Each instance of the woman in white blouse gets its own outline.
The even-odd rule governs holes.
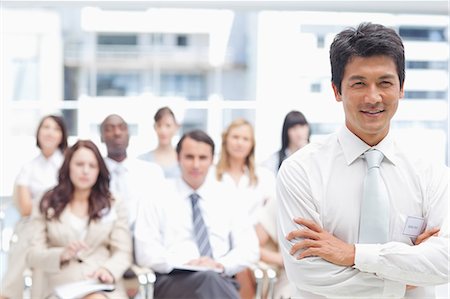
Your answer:
[[[253,223],[256,223],[258,210],[264,205],[267,200],[275,197],[275,179],[273,174],[265,168],[256,166],[255,159],[255,142],[253,126],[247,120],[239,118],[233,121],[222,134],[222,144],[220,156],[216,168],[216,175],[217,179],[237,190],[238,196],[242,198],[241,203],[241,208],[245,209]]]
[[[259,210],[264,206],[267,201],[275,198],[275,179],[273,174],[267,169],[255,166],[255,142],[253,126],[249,122],[240,118],[233,121],[222,134],[222,144],[220,157],[216,167],[216,172],[217,180],[221,181],[226,184],[231,188],[235,188],[236,194],[239,198],[240,206],[235,208],[243,208],[254,225],[257,223]],[[240,294],[242,298],[250,298],[254,297],[254,283],[252,280],[251,272],[249,270],[238,273],[237,279],[241,285]]]
[[[46,298],[53,293],[56,287],[70,283],[91,279],[108,284],[115,284],[115,291],[111,293],[96,292],[83,295],[83,298],[127,298],[121,281],[123,273],[131,264],[132,257],[131,236],[128,226],[127,212],[124,202],[114,199],[109,190],[109,173],[98,149],[92,141],[86,140],[80,140],[68,149],[63,164],[59,173],[58,183],[56,187],[44,194],[39,206],[39,215],[33,218],[32,222],[34,232],[30,248],[27,255],[27,262],[31,267],[44,271],[49,284],[42,297]]]
[[[39,155],[24,165],[16,178],[13,197],[21,216],[20,220],[15,227],[15,231],[8,258],[8,265],[15,265],[8,268],[5,272],[5,276],[2,282],[3,287],[1,292],[0,297],[13,298],[21,298],[23,290],[23,272],[25,269],[25,252],[29,245],[28,241],[32,232],[29,230],[28,219],[32,212],[32,209],[45,191],[56,185],[57,181],[57,173],[63,161],[63,154],[67,147],[67,132],[65,124],[61,117],[54,115],[47,115],[41,119],[36,132],[36,144],[40,151]]]
[[[156,163],[163,169],[166,178],[175,178],[180,176],[180,171],[177,159],[177,154],[173,145],[172,140],[179,128],[179,125],[172,110],[168,107],[163,107],[158,110],[154,116],[154,128],[158,138],[158,144],[156,148],[151,151],[138,156],[139,159]]]

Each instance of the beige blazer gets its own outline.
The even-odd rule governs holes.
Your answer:
[[[111,272],[115,279],[116,285],[116,292],[109,293],[111,298],[126,298],[122,281],[122,275],[131,264],[132,260],[132,243],[127,218],[128,212],[123,201],[117,200],[113,204],[109,213],[105,215],[99,220],[91,222],[88,227],[86,236],[84,240],[89,248],[81,252],[78,260],[73,259],[61,265],[60,256],[67,244],[77,240],[76,233],[70,225],[68,218],[68,206],[62,213],[59,220],[48,221],[40,214],[34,218],[32,224],[34,232],[32,243],[27,255],[27,264],[34,269],[42,269],[48,278],[48,290],[43,291],[45,296],[51,295],[55,286],[86,279],[92,273],[100,267],[104,267]]]

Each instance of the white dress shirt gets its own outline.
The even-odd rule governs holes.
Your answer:
[[[45,192],[56,185],[58,181],[58,173],[64,159],[63,153],[59,150],[56,150],[48,159],[41,153],[23,166],[16,179],[15,185],[27,187],[31,193],[31,197],[33,201],[39,200],[43,194]]]
[[[438,237],[433,237],[414,247],[412,237],[403,234],[408,216],[425,217],[427,229],[443,226],[444,221],[448,216],[448,191],[449,175],[448,168],[429,164],[422,161],[415,161],[400,149],[389,134],[375,147],[386,156],[381,165],[380,171],[388,191],[390,202],[390,242],[383,244],[358,244],[359,219],[364,179],[367,167],[361,156],[370,147],[344,127],[337,133],[331,135],[320,143],[311,144],[294,154],[284,162],[278,175],[277,186],[277,197],[279,201],[279,238],[289,279],[296,285],[300,296],[304,298],[345,297],[380,298],[384,297],[403,298],[434,298],[434,285],[448,283],[449,261],[449,240],[448,229],[443,228]],[[296,217],[311,219],[338,238],[350,244],[355,244],[355,265],[351,267],[337,266],[318,257],[310,257],[298,260],[289,254],[293,242],[286,241],[285,236],[291,231],[300,227],[291,220]],[[418,287],[405,292],[405,285],[414,285]]]
[[[146,201],[150,200],[154,197],[159,195],[158,191],[164,182],[164,175],[161,168],[156,163],[146,162],[131,158],[127,158],[121,162],[115,161],[106,156],[105,161],[111,176],[110,185],[110,189],[113,194],[119,197],[126,203],[129,214],[129,218],[130,227],[133,228],[136,218],[139,201]],[[121,167],[121,171],[116,171]]]
[[[209,179],[197,190],[192,190],[182,179],[178,178],[169,182],[167,194],[153,201],[148,201],[140,207],[136,223],[135,238],[136,260],[139,265],[150,267],[158,273],[168,273],[173,270],[175,266],[184,264],[200,257],[193,230],[191,201],[188,196],[194,192],[200,196],[199,204],[206,227],[207,227],[214,260],[222,264],[225,268],[225,275],[233,275],[258,260],[259,256],[258,241],[254,230],[244,213],[236,210],[235,199],[231,192],[215,180]]]
[[[256,173],[258,180],[256,185],[250,185],[250,178],[248,168],[237,184],[228,172],[225,172],[222,177],[222,181],[228,188],[235,189],[238,199],[236,208],[242,208],[247,214],[252,224],[256,224],[258,220],[258,215],[259,211],[265,204],[269,200],[275,198],[275,177],[269,170],[262,167],[256,167]]]

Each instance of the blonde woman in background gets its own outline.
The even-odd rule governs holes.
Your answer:
[[[64,159],[63,154],[67,147],[67,132],[66,127],[62,118],[55,115],[47,115],[41,119],[36,132],[36,144],[40,151],[39,155],[30,161],[24,164],[17,177],[15,182],[13,198],[21,217],[15,228],[15,232],[12,241],[8,257],[8,267],[3,278],[0,298],[21,298],[23,294],[23,273],[26,268],[25,263],[25,254],[28,247],[32,232],[29,225],[29,216],[44,192],[57,184],[57,173]],[[39,282],[39,277],[34,273],[34,279]]]
[[[216,167],[216,174],[217,180],[226,184],[231,188],[235,188],[239,197],[239,206],[235,209],[244,209],[247,213],[254,226],[257,223],[259,210],[264,206],[267,201],[274,200],[275,196],[275,179],[273,174],[265,168],[256,166],[255,161],[255,140],[253,127],[247,120],[239,118],[233,121],[222,134],[222,144],[220,157]],[[240,293],[242,298],[252,298],[254,295],[254,283],[251,272],[248,270],[238,273],[237,278],[241,285]]]
[[[154,116],[154,126],[158,139],[158,144],[156,148],[151,151],[138,156],[139,159],[156,163],[163,169],[166,178],[174,178],[180,176],[180,170],[178,164],[176,151],[172,143],[172,139],[176,134],[179,128],[179,125],[172,110],[168,107],[163,107],[158,110]]]

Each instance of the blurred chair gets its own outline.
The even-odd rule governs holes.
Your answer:
[[[139,299],[153,299],[154,288],[154,284],[156,280],[156,275],[151,269],[142,267],[133,264],[128,272],[126,279],[125,276],[123,280],[132,279],[131,275],[135,274],[134,275],[138,282],[139,286],[139,291],[137,295]],[[28,269],[24,273],[23,280],[24,286],[23,299],[31,299],[32,277],[32,271]]]
[[[252,268],[254,279],[255,277],[256,285],[255,299],[274,299],[274,292],[275,284],[277,280],[277,272],[273,268],[263,262],[259,262]]]

